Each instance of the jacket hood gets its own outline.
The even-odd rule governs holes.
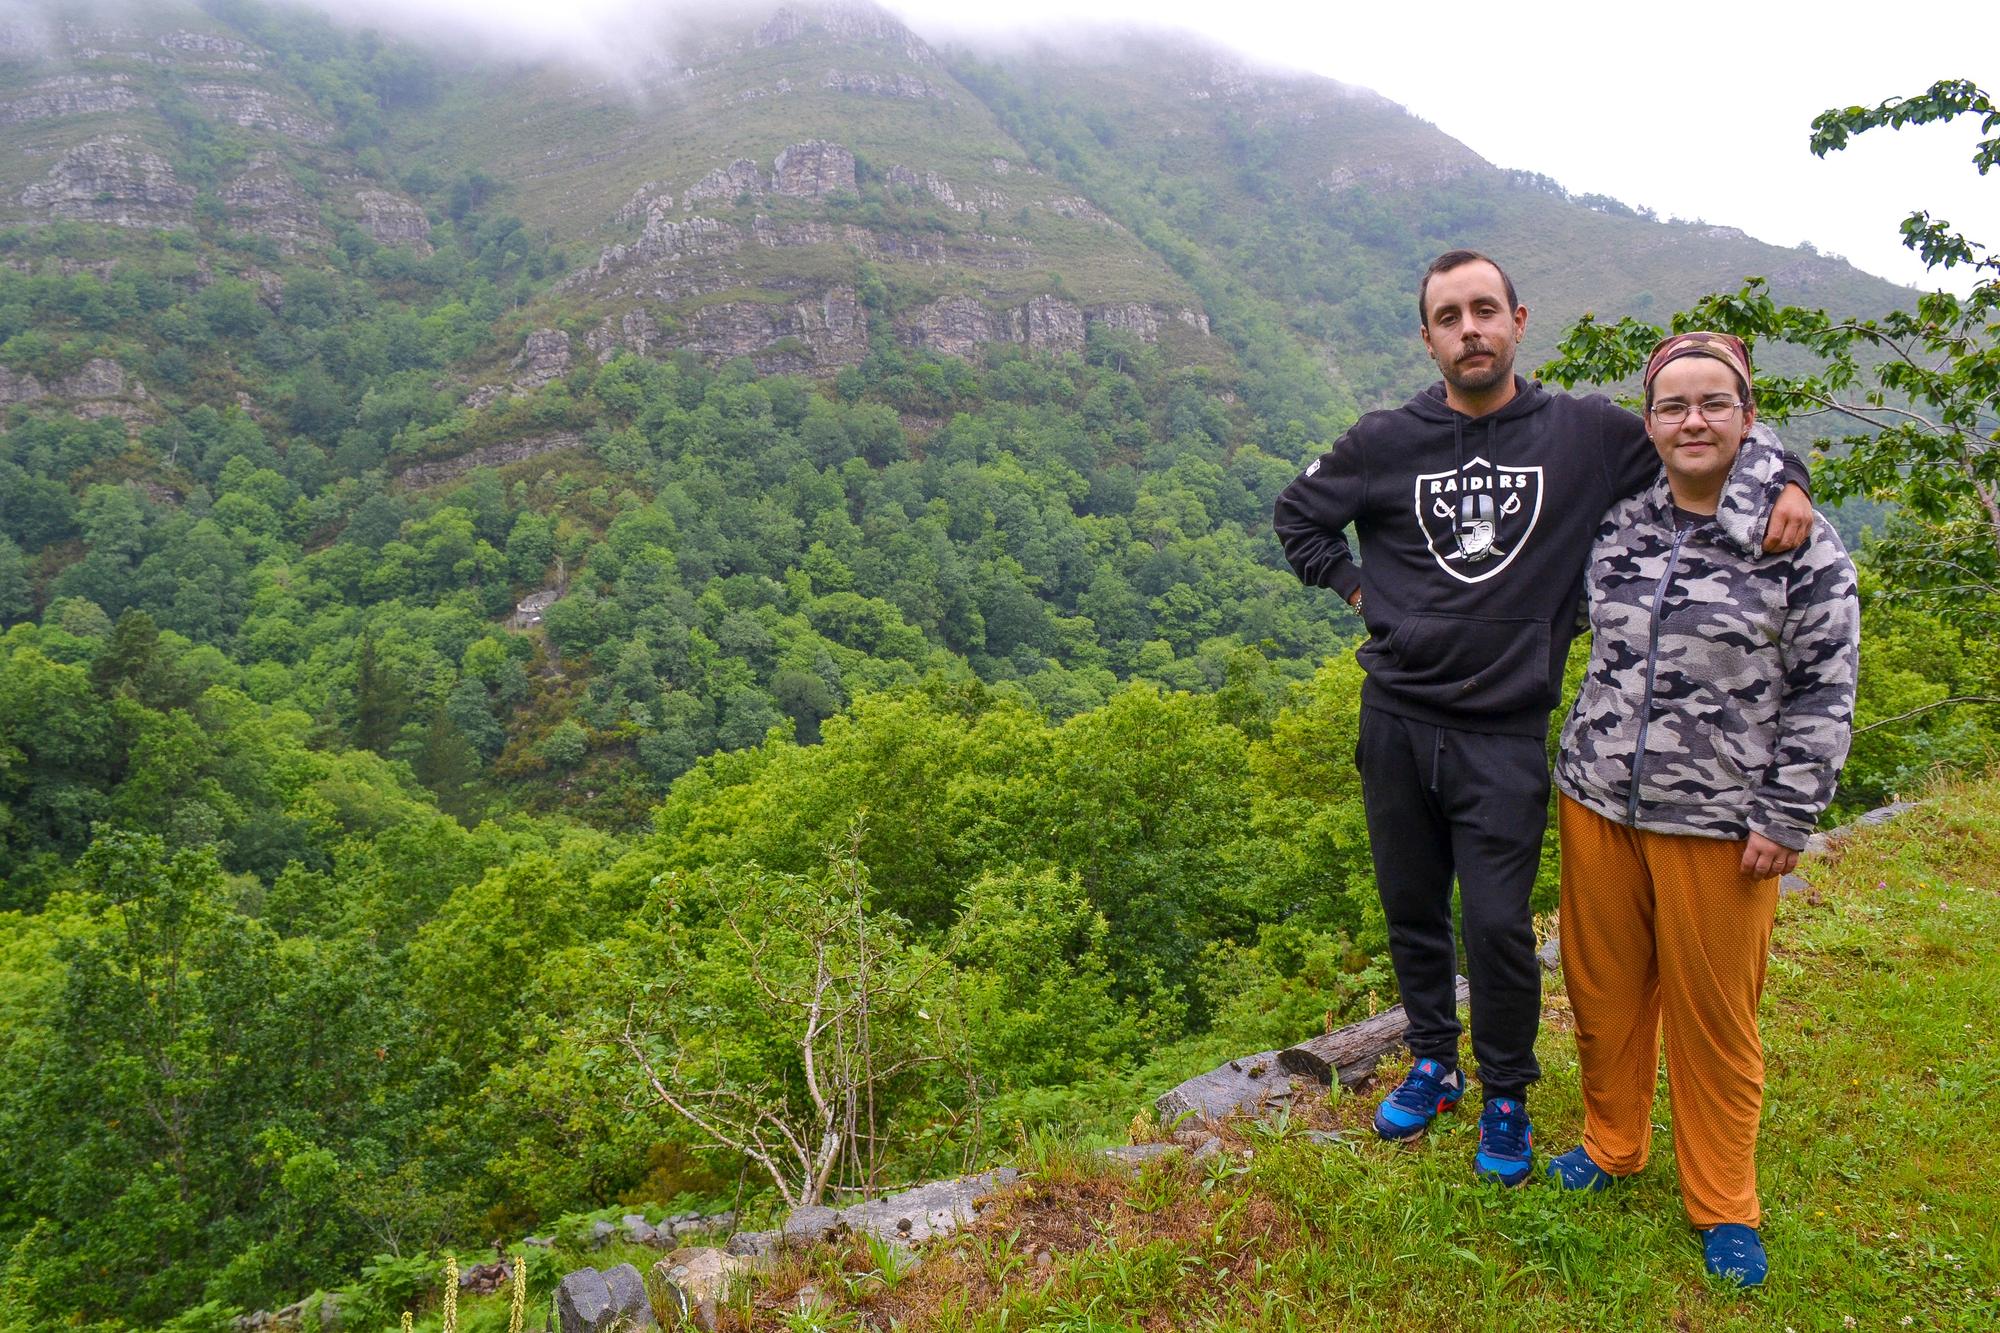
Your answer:
[[[1445,384],[1440,380],[1418,393],[1404,407],[1422,420],[1440,423],[1479,421],[1493,424],[1529,415],[1542,409],[1552,400],[1539,383],[1517,375],[1514,380],[1516,388],[1515,396],[1505,405],[1494,412],[1478,418],[1468,418],[1450,406],[1445,397]]]
[[[1753,423],[1734,460],[1716,510],[1716,520],[1723,538],[1745,556],[1754,559],[1763,555],[1763,538],[1783,480],[1784,449],[1776,434],[1761,423]],[[1663,470],[1652,491],[1652,501],[1662,514],[1670,514],[1673,501],[1668,480]]]

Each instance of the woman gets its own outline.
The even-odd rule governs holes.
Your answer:
[[[1689,1219],[1702,1231],[1708,1271],[1750,1287],[1767,1275],[1754,1168],[1764,1067],[1756,1020],[1779,886],[1831,798],[1850,741],[1860,621],[1853,567],[1832,528],[1818,515],[1806,544],[1778,556],[1761,553],[1764,518],[1780,481],[1781,446],[1755,419],[1748,349],[1732,335],[1698,332],[1664,339],[1645,368],[1646,423],[1665,470],[1652,490],[1613,506],[1600,529],[1590,567],[1591,666],[1563,733],[1557,775],[1562,852],[1560,938],[1565,981],[1576,1021],[1586,1116],[1582,1145],[1552,1161],[1547,1173],[1565,1189],[1601,1189],[1646,1165],[1661,1027],[1665,1032],[1680,1187]]]

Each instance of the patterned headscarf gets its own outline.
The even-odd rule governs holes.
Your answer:
[[[1737,374],[1747,396],[1755,398],[1748,348],[1740,338],[1730,334],[1710,331],[1691,331],[1670,336],[1662,340],[1651,353],[1643,375],[1643,383],[1647,401],[1651,400],[1653,382],[1663,367],[1669,363],[1687,356],[1706,356],[1723,362]]]

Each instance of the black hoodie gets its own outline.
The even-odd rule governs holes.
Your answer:
[[[1541,736],[1559,699],[1566,652],[1576,629],[1583,574],[1598,525],[1610,505],[1653,484],[1661,465],[1639,418],[1601,396],[1571,397],[1516,377],[1516,396],[1492,414],[1470,418],[1449,407],[1438,382],[1400,408],[1369,413],[1285,489],[1276,502],[1273,526],[1299,579],[1349,597],[1358,586],[1369,638],[1356,652],[1366,672],[1363,702],[1395,714],[1462,730]],[[1788,453],[1785,480],[1807,485],[1805,466]],[[1356,565],[1343,531],[1353,524],[1363,559]]]

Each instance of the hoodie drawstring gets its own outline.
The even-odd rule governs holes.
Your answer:
[[[1454,435],[1455,468],[1453,473],[1455,484],[1460,487],[1458,504],[1462,515],[1465,502],[1463,489],[1465,461],[1464,425],[1466,417],[1454,410],[1452,416]],[[1484,419],[1486,430],[1486,452],[1489,463],[1495,451],[1496,421],[1490,412]],[[1460,555],[1465,555],[1462,527],[1454,525],[1454,540]]]

